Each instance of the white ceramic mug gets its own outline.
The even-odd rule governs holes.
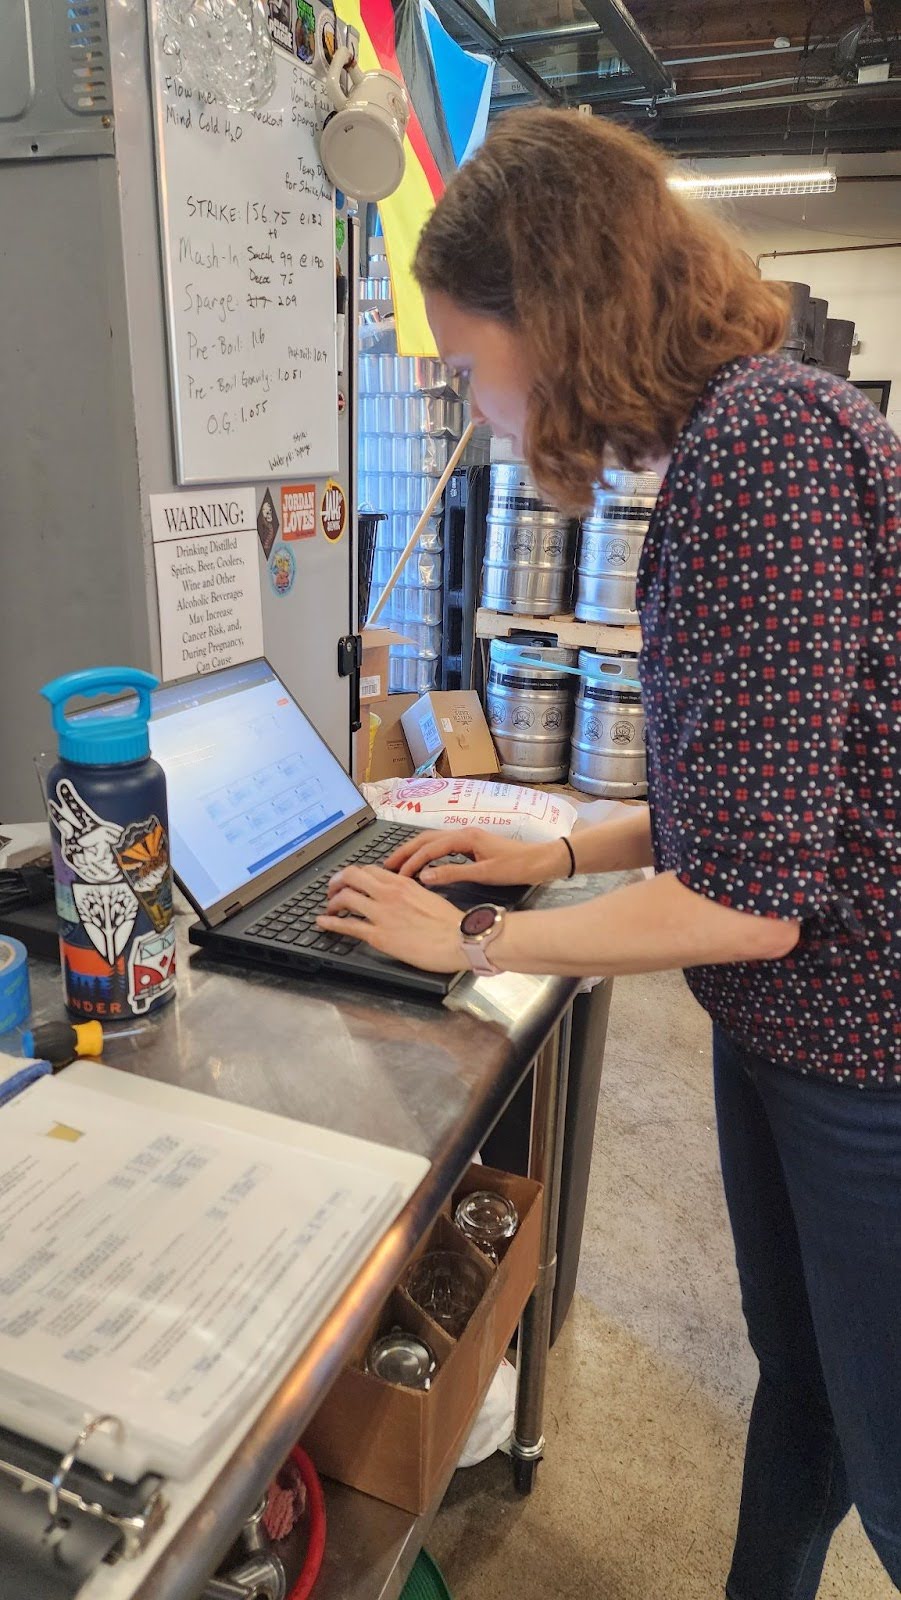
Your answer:
[[[405,170],[404,136],[409,116],[409,102],[404,84],[384,69],[363,73],[353,61],[353,52],[345,46],[336,51],[323,82],[334,109],[325,122],[320,138],[320,154],[326,173],[334,185],[355,199],[373,201],[384,199],[398,188]],[[345,73],[353,85],[346,95],[340,81]]]

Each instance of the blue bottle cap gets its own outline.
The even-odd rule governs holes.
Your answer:
[[[58,737],[59,754],[64,759],[79,765],[98,766],[130,763],[146,758],[150,752],[148,725],[151,713],[150,695],[159,685],[159,680],[149,673],[126,667],[91,668],[61,676],[44,686],[40,692],[51,704],[53,725]],[[124,690],[132,691],[137,697],[136,705],[126,700],[120,709],[111,706],[109,715],[93,714],[74,722],[65,716],[65,704],[75,696],[114,695]]]

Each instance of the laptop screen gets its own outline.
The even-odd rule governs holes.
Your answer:
[[[151,753],[166,772],[172,863],[188,894],[204,912],[364,809],[366,802],[265,659],[257,660],[155,690],[150,728]],[[135,702],[128,699],[85,716],[124,711]]]

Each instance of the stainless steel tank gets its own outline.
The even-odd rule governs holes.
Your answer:
[[[620,625],[637,625],[636,583],[642,548],[661,482],[655,473],[633,473],[617,469],[607,471],[605,484],[596,491],[593,511],[582,523],[577,566],[575,617],[580,620]]]
[[[553,782],[563,780],[567,773],[575,691],[578,680],[573,674],[560,671],[561,666],[576,667],[577,651],[553,646],[541,638],[496,639],[491,641],[486,702],[487,719],[502,765],[502,776],[532,782]]]
[[[571,604],[577,523],[545,503],[524,465],[504,463],[492,465],[481,603],[485,608],[510,614],[548,616],[568,611]]]
[[[624,799],[646,796],[647,791],[645,736],[645,719],[639,687],[637,657],[604,655],[584,650],[579,652],[578,664],[582,672],[576,701],[569,780],[573,787],[600,797]]]

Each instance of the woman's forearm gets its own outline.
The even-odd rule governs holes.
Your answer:
[[[545,911],[526,911],[508,915],[504,928],[490,946],[491,958],[501,970],[546,974],[607,976],[731,962],[776,959],[789,953],[798,939],[797,923],[761,917],[723,907],[681,884],[672,874],[665,874],[575,906]]]
[[[633,806],[626,814],[577,832],[570,837],[578,873],[590,874],[641,868],[653,864],[651,837],[650,812],[648,806]]]

